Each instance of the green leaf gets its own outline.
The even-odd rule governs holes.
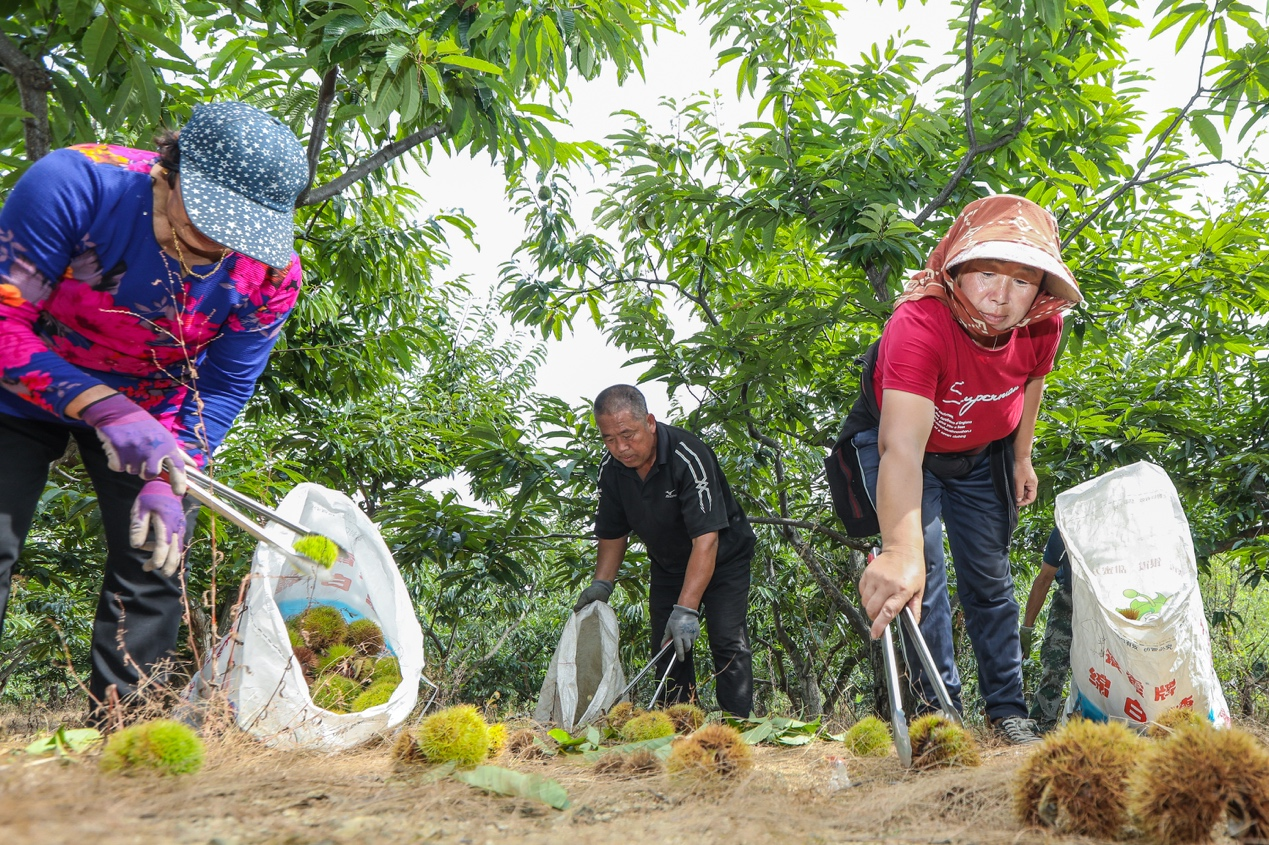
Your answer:
[[[139,36],[146,42],[161,49],[166,54],[187,63],[192,71],[194,70],[193,60],[173,41],[157,29],[133,22],[128,25],[128,35]]]
[[[1200,24],[1206,23],[1209,16],[1208,10],[1204,7],[1190,16],[1182,27],[1178,34],[1175,45],[1175,51],[1179,54],[1188,40]]]
[[[583,759],[589,762],[594,762],[609,753],[628,753],[642,749],[650,751],[663,759],[669,755],[671,745],[677,737],[672,735],[642,741],[588,750],[583,753]]]
[[[1110,17],[1104,0],[1082,0],[1092,12],[1095,20],[1103,26],[1110,26]]]
[[[106,66],[117,42],[117,31],[107,15],[102,14],[90,25],[85,33],[82,44],[82,49],[88,61],[88,73],[90,77],[98,75]]]
[[[775,734],[775,727],[768,721],[763,721],[753,728],[741,734],[747,744],[755,745],[767,740]]]
[[[410,54],[410,48],[397,43],[393,43],[388,45],[385,51],[385,63],[390,71],[396,72],[402,60]]]
[[[104,740],[100,731],[94,728],[87,728],[67,730],[62,725],[51,735],[38,739],[26,746],[23,753],[33,756],[40,756],[50,753],[56,753],[60,755],[76,754],[87,750]]]
[[[751,167],[761,167],[777,169],[786,169],[790,164],[784,159],[776,156],[768,155],[758,155],[750,159],[749,163]]]
[[[1055,36],[1061,29],[1065,21],[1066,13],[1066,0],[1038,0],[1038,9],[1041,20],[1049,31]]]
[[[420,783],[431,783],[439,781],[453,774],[457,769],[457,763],[453,760],[433,767],[418,779]]]
[[[454,778],[475,787],[498,794],[535,800],[559,810],[566,809],[570,803],[566,790],[556,781],[535,773],[523,773],[496,766],[477,766],[474,770],[455,772]]]
[[[449,100],[445,93],[440,75],[435,66],[431,64],[423,64],[421,68],[426,82],[428,99],[434,106],[449,107]]]
[[[438,57],[437,62],[444,64],[501,76],[504,70],[489,62],[462,54],[451,54]]]
[[[754,745],[763,742],[772,742],[783,745],[796,746],[808,744],[818,735],[821,725],[819,718],[809,723],[787,717],[777,716],[769,716],[762,719],[742,719],[731,717],[725,718],[726,723],[742,731],[742,737],[749,744]]]
[[[776,737],[775,741],[780,744],[788,746],[799,746],[809,744],[814,741],[814,736],[805,734],[797,733],[799,734],[782,734]]]
[[[1189,122],[1192,130],[1214,158],[1222,158],[1222,146],[1218,130],[1205,115],[1198,113],[1190,115]]]
[[[140,55],[134,53],[130,64],[132,69],[132,77],[140,87],[140,93],[142,102],[147,118],[156,125],[161,121],[161,97],[156,85],[153,71],[144,64]]]
[[[578,736],[574,736],[562,729],[556,728],[548,731],[548,736],[555,740],[559,745],[561,749],[573,749],[587,742],[587,738],[585,734]]]

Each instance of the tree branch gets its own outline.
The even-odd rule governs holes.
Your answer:
[[[868,261],[864,268],[865,274],[873,290],[874,296],[881,302],[890,302],[890,293],[885,284],[890,272],[889,268],[885,263],[874,261]]]
[[[39,637],[30,637],[20,643],[15,647],[2,655],[6,663],[0,670],[0,694],[3,694],[11,676],[22,663],[27,654],[35,648],[39,641]]]
[[[845,546],[862,551],[868,551],[872,545],[864,541],[851,538],[831,528],[809,521],[775,517],[749,517],[748,521],[752,524],[769,525],[798,528],[819,533]]]
[[[1269,519],[1245,529],[1234,534],[1213,545],[1206,553],[1210,556],[1225,553],[1231,550],[1240,543],[1250,540],[1254,540],[1269,534]]]
[[[529,614],[531,610],[535,609],[536,605],[531,601],[526,603],[526,608],[512,625],[506,629],[490,649],[484,655],[473,662],[472,667],[485,663],[493,658],[500,650],[510,636],[521,627]]]
[[[853,630],[866,644],[870,639],[871,623],[862,612],[845,595],[814,558],[812,551],[809,546],[804,543],[798,546],[799,554],[820,589],[829,599],[847,618]]]
[[[915,225],[920,226],[936,211],[946,203],[975,158],[982,154],[993,151],[1010,143],[1018,137],[1029,121],[1029,117],[1020,117],[1010,129],[1002,135],[983,145],[973,145],[967,149],[952,177],[940,192],[913,220]]]
[[[52,78],[41,62],[27,56],[4,32],[0,30],[0,63],[13,77],[18,89],[22,108],[33,116],[23,119],[25,150],[28,160],[35,161],[47,154],[50,150],[52,135],[48,117],[48,93],[53,88]]]
[[[697,295],[695,300],[713,326],[718,327],[720,323],[713,311],[707,306],[704,284],[707,264],[712,246],[712,239],[707,238],[704,253],[701,257],[699,270],[697,278]]]
[[[514,541],[549,541],[558,539],[591,541],[595,539],[595,534],[592,532],[587,534],[565,533],[554,533],[539,535],[507,535],[504,539],[509,542]]]
[[[338,66],[333,66],[324,74],[319,92],[317,104],[313,116],[307,153],[309,178],[306,191],[311,188],[316,172],[325,138],[330,110],[335,96],[339,70]]]
[[[968,170],[975,158],[1011,143],[1029,123],[1029,116],[1020,116],[1011,129],[986,144],[979,145],[974,126],[972,97],[970,93],[974,67],[974,51],[973,38],[980,0],[972,0],[968,13],[965,46],[965,69],[963,79],[963,113],[966,126],[967,147],[965,153],[949,181],[935,198],[920,211],[912,221],[919,227],[936,211],[944,205]]]
[[[972,82],[974,62],[973,53],[973,40],[976,21],[980,0],[972,0],[968,13],[966,33],[965,54],[965,67],[963,79],[963,110],[966,122],[966,131],[969,150],[976,146],[976,135],[972,118],[972,98],[970,91]]]
[[[813,655],[805,655],[806,649],[800,647],[789,635],[784,625],[778,598],[772,597],[769,602],[773,626],[777,639],[792,663],[798,679],[798,693],[804,717],[819,716],[822,712],[822,703],[818,683],[813,666]],[[776,574],[772,557],[766,559],[766,572],[770,583],[776,583]],[[791,692],[786,686],[786,695]]]
[[[1184,107],[1179,110],[1169,125],[1159,136],[1154,146],[1142,161],[1132,178],[1115,190],[1078,224],[1069,233],[1061,242],[1060,248],[1065,249],[1079,234],[1085,228],[1121,196],[1134,188],[1147,183],[1142,181],[1142,176],[1163,148],[1166,142],[1179,127],[1190,110],[1206,91],[1203,82],[1205,62],[1217,17],[1213,16],[1208,28],[1200,64],[1196,89]]]
[[[417,131],[402,139],[388,144],[372,155],[352,167],[335,179],[315,189],[309,189],[302,193],[297,203],[297,207],[304,207],[317,204],[341,193],[353,184],[394,160],[415,147],[425,142],[448,132],[448,127],[437,124]]]

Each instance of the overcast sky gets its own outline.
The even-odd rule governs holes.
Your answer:
[[[717,50],[709,46],[708,33],[690,10],[679,24],[682,34],[660,33],[645,62],[646,80],[632,78],[619,88],[611,73],[593,82],[570,82],[573,103],[566,112],[571,126],[558,128],[557,135],[568,140],[601,139],[623,126],[624,118],[611,116],[618,109],[631,109],[662,129],[666,126],[666,114],[656,106],[661,97],[684,99],[700,91],[723,91],[723,118],[729,129],[753,118],[754,100],[735,101],[735,64],[715,73]],[[473,290],[480,295],[496,286],[498,269],[522,239],[523,228],[509,210],[501,168],[482,155],[475,159],[434,157],[427,173],[414,182],[426,201],[426,214],[459,208],[476,222],[479,251],[455,237],[450,242],[454,257],[448,276],[466,275]],[[538,390],[572,401],[588,400],[608,384],[637,381],[640,369],[623,367],[627,354],[607,344],[588,319],[579,314],[573,334],[548,344],[548,362],[539,372]],[[881,7],[871,3],[853,6],[838,23],[839,59],[853,63],[861,52],[908,26],[908,37],[927,42],[934,67],[955,42],[947,22],[955,12],[949,0],[930,0],[924,7],[910,1],[902,13],[892,1]],[[1132,34],[1128,54],[1153,73],[1154,83],[1142,104],[1150,113],[1159,114],[1167,108],[1184,104],[1196,86],[1200,35],[1195,35],[1182,58],[1172,54],[1175,29],[1152,42],[1146,39],[1150,25]],[[643,385],[653,412],[663,419],[671,406],[661,384]],[[585,200],[576,207],[578,224],[587,225],[593,200]],[[579,191],[592,184],[584,172],[576,175]],[[689,397],[679,395],[679,403],[691,402]]]

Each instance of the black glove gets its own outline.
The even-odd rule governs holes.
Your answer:
[[[574,606],[574,612],[578,612],[595,601],[607,602],[614,589],[614,582],[600,579],[594,579],[589,587],[583,590]]]
[[[677,659],[681,662],[685,660],[700,634],[699,611],[676,604],[668,620],[662,642],[673,640]]]
[[[1021,655],[1024,660],[1028,658],[1031,652],[1034,640],[1034,626],[1020,626],[1020,635]]]

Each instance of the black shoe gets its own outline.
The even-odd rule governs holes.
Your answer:
[[[1038,725],[1034,720],[1021,716],[1012,716],[995,721],[992,726],[996,734],[1005,739],[1010,745],[1024,745],[1041,741],[1038,731]]]

